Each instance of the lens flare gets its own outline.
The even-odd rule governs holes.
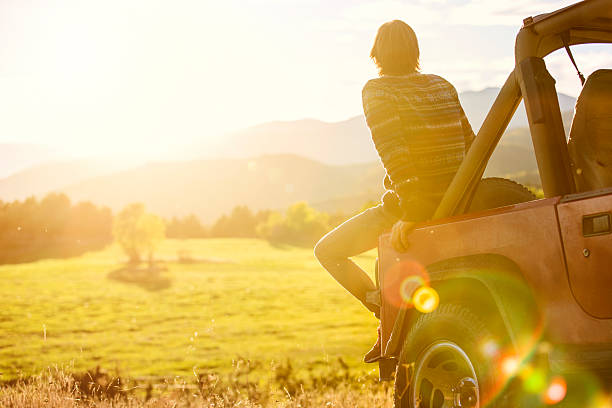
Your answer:
[[[499,347],[497,343],[493,340],[489,339],[482,344],[482,350],[485,355],[490,358],[492,358],[498,355],[499,351]]]
[[[514,355],[510,355],[503,358],[501,362],[501,369],[505,376],[508,377],[515,375],[518,370],[519,366],[519,359],[515,356]]]
[[[551,381],[548,387],[544,396],[544,402],[549,405],[557,404],[565,398],[567,391],[567,385],[565,380],[561,377],[554,377]]]
[[[410,305],[414,304],[413,303],[413,294],[420,288],[427,285],[425,281],[421,276],[410,276],[403,280],[400,286],[400,294],[403,301]]]
[[[414,260],[406,259],[396,262],[389,270],[383,271],[381,286],[382,286],[382,294],[385,301],[397,308],[413,307],[413,296],[416,290],[423,286],[429,286],[429,277],[425,268],[422,264]]]
[[[521,371],[520,375],[523,380],[523,388],[528,392],[534,394],[539,394],[544,391],[547,385],[547,377],[545,373],[541,370],[532,368],[533,367],[528,367]]]
[[[427,286],[423,286],[415,291],[413,298],[414,305],[417,310],[423,313],[431,313],[438,307],[439,303],[439,296],[437,292],[432,288]]]
[[[603,394],[599,394],[595,399],[593,406],[595,408],[612,408],[612,399],[609,395]]]

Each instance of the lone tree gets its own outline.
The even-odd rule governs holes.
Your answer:
[[[153,257],[153,253],[160,241],[164,240],[165,234],[165,225],[162,219],[154,214],[146,213],[143,203],[135,203],[127,206],[116,216],[113,228],[113,234],[116,240],[128,256],[130,263],[136,264],[141,261],[143,253],[147,254],[149,266],[152,266]]]

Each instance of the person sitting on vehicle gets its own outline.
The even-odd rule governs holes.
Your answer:
[[[378,317],[380,306],[366,295],[377,289],[367,273],[348,258],[376,247],[379,236],[390,229],[399,220],[404,220],[403,229],[409,228],[416,222],[431,218],[444,193],[454,176],[474,138],[474,134],[461,106],[455,88],[440,76],[420,73],[417,36],[409,25],[398,19],[384,24],[378,30],[370,56],[379,69],[379,77],[366,82],[362,93],[364,113],[375,146],[386,172],[384,183],[386,190],[381,203],[349,219],[324,236],[316,245],[314,252],[321,265],[349,292]],[[381,355],[380,338],[363,359],[367,362],[376,361]]]

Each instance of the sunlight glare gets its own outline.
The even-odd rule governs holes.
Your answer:
[[[409,304],[413,304],[413,300],[412,295],[420,288],[426,286],[425,280],[420,276],[410,276],[401,282],[400,289],[400,294],[404,302]]]
[[[429,286],[429,277],[427,271],[424,266],[417,261],[413,260],[399,260],[397,261],[383,277],[385,290],[382,292],[386,300],[397,307],[410,308],[414,306],[414,298],[416,291],[420,288]]]
[[[416,290],[413,300],[415,308],[419,311],[423,313],[431,313],[438,307],[439,303],[439,296],[437,292],[432,287],[424,286]]]
[[[537,394],[542,392],[546,387],[546,381],[547,381],[545,373],[541,370],[529,366],[521,371],[520,375],[523,380],[523,386],[525,390],[530,393]]]
[[[499,351],[499,347],[497,343],[493,340],[489,339],[482,345],[482,349],[485,355],[491,358],[496,356],[497,355]]]
[[[549,405],[557,404],[565,398],[567,391],[567,385],[565,381],[562,377],[555,377],[551,382],[546,391],[544,398],[545,403]]]
[[[502,372],[503,372],[505,376],[509,377],[514,375],[517,371],[519,367],[519,360],[516,356],[512,355],[509,355],[502,359],[501,366]]]

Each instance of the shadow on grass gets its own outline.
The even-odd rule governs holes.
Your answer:
[[[289,250],[297,248],[306,249],[314,249],[315,244],[310,242],[306,243],[302,243],[298,242],[294,243],[279,242],[273,241],[268,241],[268,244],[272,247],[276,249],[283,250]]]
[[[133,284],[142,288],[148,291],[160,291],[169,288],[171,285],[171,280],[160,273],[168,269],[164,266],[155,265],[151,266],[141,267],[133,265],[128,265],[110,272],[106,278],[128,284]]]
[[[237,262],[232,260],[221,258],[201,258],[193,257],[190,250],[182,249],[177,252],[177,260],[175,261],[179,264],[232,264]],[[172,260],[167,260],[168,262],[172,262]]]
[[[235,264],[236,262],[232,260],[221,258],[196,258],[190,257],[188,258],[178,258],[175,262],[179,264]],[[171,259],[169,262],[173,262]]]

